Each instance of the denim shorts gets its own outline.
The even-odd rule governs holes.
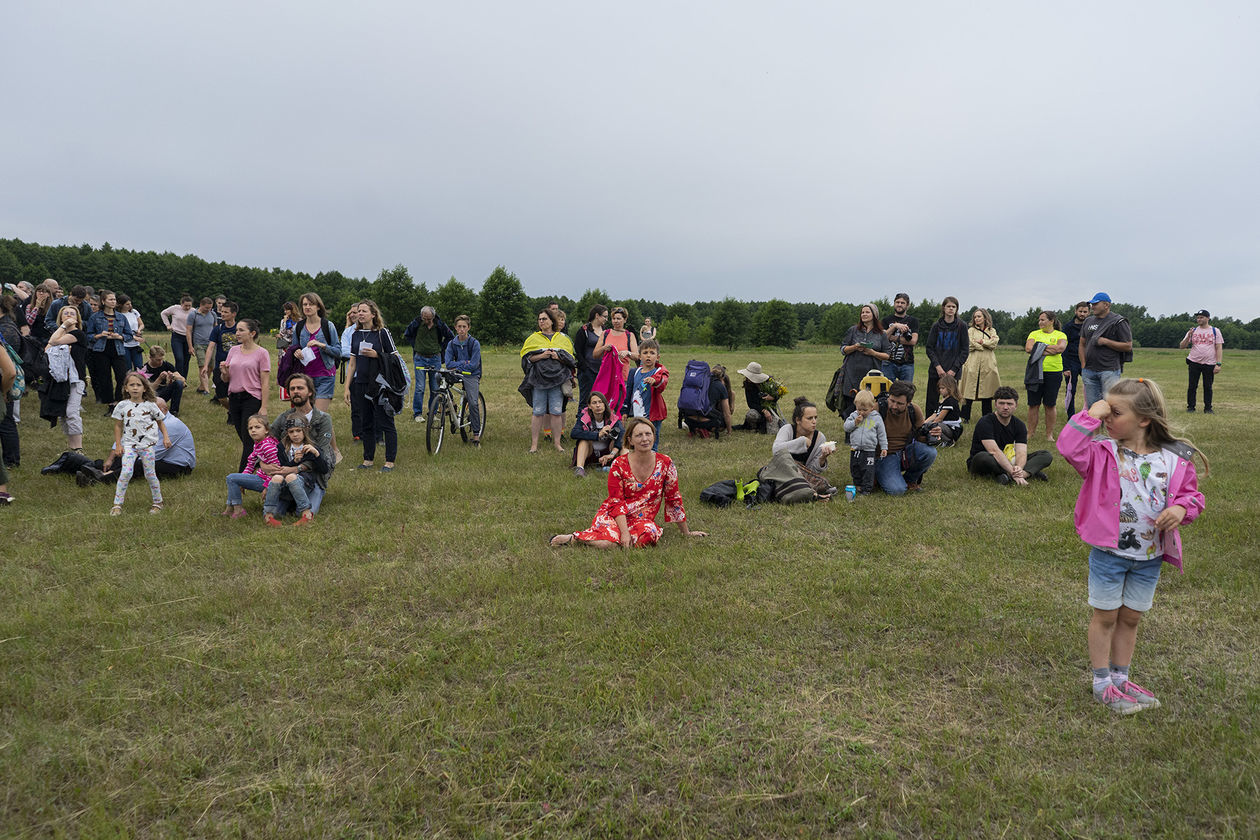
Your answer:
[[[1088,602],[1091,607],[1101,610],[1114,610],[1122,606],[1138,612],[1146,612],[1151,608],[1163,561],[1159,558],[1148,560],[1132,560],[1120,557],[1093,546],[1089,556]]]
[[[315,385],[315,394],[312,396],[316,399],[332,399],[334,395],[336,383],[336,375],[331,376],[322,376],[313,378]]]
[[[561,386],[557,386],[550,388],[533,388],[532,410],[533,416],[542,416],[548,414],[560,416],[563,411],[563,396]]]

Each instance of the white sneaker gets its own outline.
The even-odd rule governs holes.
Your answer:
[[[425,415],[423,413],[414,415],[414,422],[419,423],[425,423],[426,419]]]

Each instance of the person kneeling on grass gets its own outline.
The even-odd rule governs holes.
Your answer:
[[[967,464],[969,474],[980,476],[991,476],[1001,485],[1017,484],[1026,487],[1029,477],[1042,481],[1049,481],[1044,471],[1054,459],[1048,450],[1027,451],[1027,429],[1023,422],[1013,415],[1018,402],[1018,394],[1013,387],[1001,386],[994,392],[994,411],[981,418],[975,426],[970,453]]]
[[[684,536],[707,537],[707,532],[689,530],[679,488],[677,471],[669,457],[652,451],[656,435],[652,424],[647,418],[635,417],[627,420],[625,436],[630,452],[615,459],[609,474],[608,495],[587,530],[554,536],[549,544],[554,547],[576,542],[600,548],[607,548],[655,545],[664,531],[655,521],[663,500],[666,522],[676,522]]]

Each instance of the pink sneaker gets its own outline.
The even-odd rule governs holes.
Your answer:
[[[1129,680],[1125,680],[1123,684],[1117,688],[1119,691],[1130,697],[1144,709],[1155,709],[1160,708],[1161,704],[1152,692]]]
[[[1123,715],[1128,715],[1141,711],[1144,707],[1133,698],[1117,689],[1114,685],[1109,683],[1101,694],[1095,692],[1094,697],[1114,712]]]

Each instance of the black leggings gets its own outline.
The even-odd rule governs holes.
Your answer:
[[[358,403],[360,411],[361,431],[361,441],[363,445],[363,461],[368,462],[374,461],[378,435],[383,435],[385,447],[385,461],[392,463],[396,460],[397,450],[397,437],[394,417],[386,413],[385,408],[366,393],[367,386],[356,383],[351,383],[351,397],[352,405]]]
[[[970,422],[971,418],[971,407],[974,400],[966,399],[961,407],[961,416],[964,421]],[[992,412],[992,398],[983,398],[977,401],[981,402],[982,417]]]
[[[248,420],[253,415],[259,413],[262,401],[246,391],[229,393],[228,398],[228,424],[235,428],[242,444],[242,448],[239,465],[238,472],[243,472],[253,448],[254,442],[248,432]]]

